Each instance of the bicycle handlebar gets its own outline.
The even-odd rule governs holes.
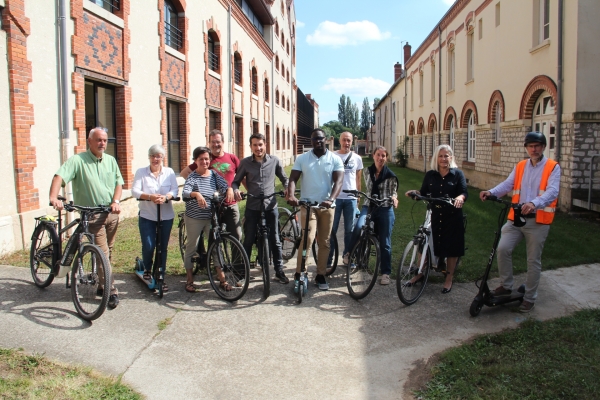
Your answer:
[[[179,201],[182,199],[179,197],[174,197],[171,199],[167,199],[166,198],[165,203],[167,203],[171,201]],[[138,198],[137,201],[152,201],[149,199],[144,199]]]
[[[435,198],[430,196],[423,196],[419,194],[415,193],[412,193],[408,195],[415,200],[420,200],[425,201],[430,203],[437,202],[435,201],[446,203],[452,205],[453,205],[455,199],[448,197],[449,196]]]
[[[487,200],[496,202],[507,205],[514,209],[518,209],[522,207],[522,203],[513,203],[509,201],[504,200],[493,195],[491,195],[484,198]]]
[[[111,213],[112,211],[110,205],[106,206],[107,205],[99,205],[95,207],[83,206],[76,205],[71,201],[67,203],[66,198],[61,196],[57,196],[57,199],[63,202],[63,206],[65,211],[70,212],[76,211],[81,212],[87,212],[95,214],[104,213]],[[50,206],[53,206],[53,203],[49,203]]]
[[[359,197],[361,196],[365,198],[379,206],[384,203],[389,201],[392,202],[394,198],[390,197],[387,197],[382,199],[374,198],[369,196],[365,193],[361,191],[355,190],[342,190],[342,192],[346,193],[354,197]]]
[[[264,200],[269,199],[275,196],[277,196],[284,197],[284,193],[283,191],[279,191],[267,196],[263,195],[257,196],[250,193],[240,193],[241,196],[244,201],[247,197],[257,198],[255,199]]]

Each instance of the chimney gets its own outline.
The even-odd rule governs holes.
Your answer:
[[[398,61],[394,66],[394,82],[401,78],[402,74],[402,66]]]
[[[406,63],[411,57],[411,46],[407,43],[403,46],[404,54],[404,62],[406,65]]]
[[[304,96],[308,99],[312,99],[311,94],[307,94]]]

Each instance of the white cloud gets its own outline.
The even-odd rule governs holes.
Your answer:
[[[455,0],[442,0],[444,4],[449,5],[447,6],[452,6],[454,4]]]
[[[323,90],[332,90],[339,94],[344,94],[348,96],[355,96],[360,100],[365,97],[381,96],[387,92],[391,85],[390,83],[371,77],[364,77],[362,78],[329,78],[326,84],[320,88]]]
[[[296,20],[296,26],[299,28],[303,28],[305,25],[305,23],[299,20]]]
[[[307,43],[311,45],[328,46],[334,46],[355,45],[370,41],[378,41],[387,39],[391,37],[391,32],[381,32],[376,24],[369,20],[349,22],[344,25],[329,21],[321,22],[313,34],[309,34],[306,39]]]

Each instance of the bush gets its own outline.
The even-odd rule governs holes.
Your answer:
[[[407,140],[408,142],[408,136],[407,138],[406,136],[404,145],[400,145],[397,149],[395,155],[396,164],[400,167],[404,168],[407,164],[408,160],[408,158],[403,149],[406,144]]]

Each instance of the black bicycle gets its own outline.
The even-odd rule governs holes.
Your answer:
[[[32,235],[32,240],[30,252],[30,266],[34,284],[41,289],[50,285],[55,277],[60,278],[66,277],[66,288],[70,288],[72,298],[76,311],[84,320],[91,321],[100,317],[105,311],[110,294],[111,276],[111,266],[102,249],[95,244],[94,235],[89,232],[89,221],[93,215],[112,212],[109,206],[88,207],[80,206],[70,203],[64,203],[64,209],[68,212],[78,211],[81,216],[62,228],[62,212],[58,210],[58,218],[48,215],[36,218],[36,226]],[[63,252],[63,242],[68,231],[76,226],[75,231],[68,240]],[[58,196],[58,200],[65,202],[66,198]],[[69,284],[69,270],[71,270],[71,284]],[[104,290],[100,290],[100,283],[105,285]]]
[[[240,241],[221,225],[219,216],[224,206],[225,196],[215,192],[212,202],[211,213],[211,227],[208,239],[208,246],[206,247],[202,235],[198,240],[196,252],[200,260],[204,260],[204,268],[206,268],[209,280],[217,295],[223,299],[231,302],[239,300],[246,292],[249,284],[250,270],[249,260]],[[184,201],[197,201],[191,198],[184,198]],[[218,278],[222,276],[223,280]]]

